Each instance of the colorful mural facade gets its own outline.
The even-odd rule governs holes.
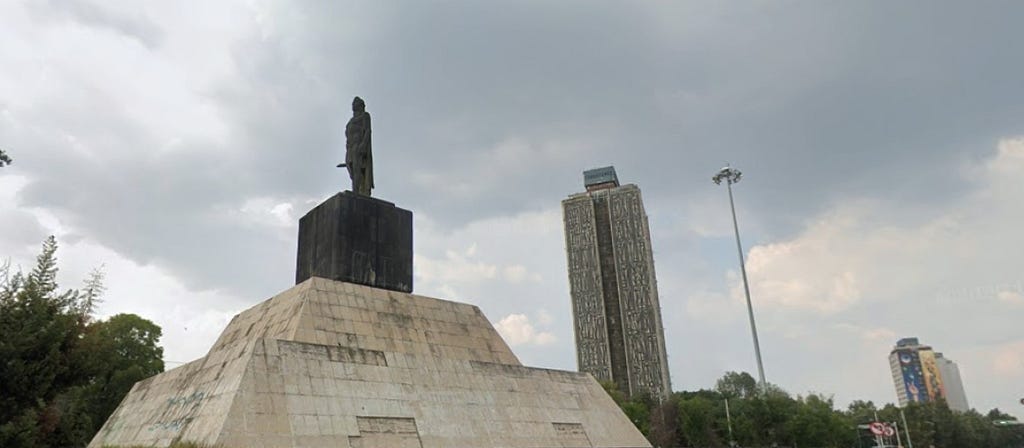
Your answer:
[[[924,374],[917,351],[902,351],[898,355],[907,395],[910,401],[917,402],[929,401],[928,391],[924,379]]]
[[[943,381],[939,370],[934,352],[930,350],[919,350],[918,355],[923,373],[923,380],[926,388],[929,401],[935,401],[941,399],[946,400],[946,393]]]

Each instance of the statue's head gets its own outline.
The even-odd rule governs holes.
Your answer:
[[[354,113],[365,112],[365,103],[360,97],[356,96],[353,100],[352,109]]]

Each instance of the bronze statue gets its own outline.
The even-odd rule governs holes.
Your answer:
[[[374,189],[371,138],[371,124],[370,115],[365,110],[365,103],[360,97],[355,97],[352,104],[353,116],[347,123],[345,132],[347,141],[346,148],[345,163],[339,164],[338,167],[346,167],[352,181],[352,191],[361,195],[370,196],[372,187]]]

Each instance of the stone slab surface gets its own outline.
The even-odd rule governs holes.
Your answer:
[[[412,292],[413,232],[412,213],[386,201],[346,191],[333,196],[316,207],[300,219],[296,271],[296,285],[313,276],[404,292]]]
[[[205,357],[138,383],[88,446],[166,446],[178,439],[226,447],[353,447],[357,448],[510,447],[650,447],[646,441],[590,374],[524,367],[476,306],[314,277],[236,316]]]

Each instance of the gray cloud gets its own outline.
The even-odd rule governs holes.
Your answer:
[[[38,246],[43,241],[38,238],[46,233],[36,218],[30,214],[17,210],[2,210],[0,214],[0,221],[4,222],[4,234],[0,244],[0,267],[11,260],[11,258],[28,259],[38,251]],[[17,266],[11,266],[13,271],[17,271]],[[31,266],[24,266],[27,271]]]
[[[38,19],[47,20],[53,17],[62,15],[86,25],[108,30],[136,40],[143,45],[150,48],[158,46],[161,42],[163,37],[163,31],[152,21],[143,15],[138,13],[125,12],[123,8],[132,6],[131,2],[123,3],[120,10],[112,10],[108,7],[84,0],[49,0],[43,5],[29,5],[37,9]]]
[[[973,195],[986,179],[956,175],[967,163],[988,158],[999,139],[1022,134],[1024,64],[1014,50],[1022,4],[975,2],[969,5],[916,2],[883,5],[798,2],[647,4],[599,2],[507,2],[386,5],[379,3],[227,3],[186,15],[173,4],[102,6],[83,2],[0,6],[6,48],[0,54],[0,140],[18,161],[8,172],[28,179],[0,224],[4,251],[37,243],[49,229],[25,210],[45,210],[69,230],[127,259],[121,270],[156,268],[193,291],[212,301],[211,291],[224,291],[230,305],[169,315],[203,316],[210,329],[246,297],[254,302],[290,285],[297,217],[348,182],[334,166],[342,156],[342,132],[352,95],[365,97],[373,118],[379,195],[417,213],[418,291],[478,302],[494,323],[514,313],[527,316],[537,332],[550,332],[558,342],[519,350],[526,361],[562,368],[574,367],[557,201],[580,189],[582,169],[614,163],[623,181],[641,184],[650,215],[676,386],[707,387],[725,369],[750,369],[749,343],[741,313],[732,315],[727,271],[735,265],[724,193],[708,178],[727,160],[746,172],[736,190],[747,247],[797,240],[839,204],[876,197],[890,201],[864,226],[914,228]],[[891,399],[885,372],[859,366],[875,383],[848,387],[825,376],[812,360],[843,342],[855,347],[851,360],[869,366],[891,342],[886,331],[940,333],[939,323],[870,322],[873,303],[855,303],[831,320],[806,322],[808,314],[765,310],[765,348],[769,361],[769,375],[800,392],[807,385]],[[968,342],[935,338],[950,350],[1011,343],[979,328]],[[977,269],[952,289],[1012,280]],[[945,287],[917,284],[900,291],[917,298]],[[899,312],[938,304],[918,298]],[[828,335],[819,347],[800,335]],[[554,316],[548,325],[538,322],[540,308]],[[519,267],[542,280],[521,281]],[[998,304],[979,310],[996,317]],[[949,304],[943,317],[965,305]],[[104,32],[83,33],[78,24]],[[913,270],[907,277],[932,278]]]
[[[962,10],[933,13],[928,21],[908,23],[892,11],[766,5],[730,16],[722,9],[653,11],[602,6],[582,9],[574,4],[548,5],[527,3],[447,8],[421,4],[403,8],[306,4],[237,42],[232,57],[238,72],[205,88],[228,127],[227,156],[210,156],[210,142],[187,141],[192,155],[154,168],[175,172],[191,205],[198,209],[222,199],[264,195],[317,197],[345,183],[329,163],[340,156],[340,136],[351,94],[364,94],[375,117],[381,192],[450,222],[484,217],[512,207],[519,210],[542,207],[576,189],[581,169],[604,163],[617,163],[625,178],[642,178],[648,197],[684,200],[713,193],[705,181],[709,172],[728,159],[746,169],[750,189],[743,196],[767,234],[785,235],[803,214],[841,196],[889,191],[919,202],[956,193],[958,184],[942,174],[970,148],[1014,132],[1014,122],[983,117],[1013,117],[1018,108],[1020,65],[996,51],[977,52],[977,38],[1001,35],[1000,19],[980,33],[960,24]],[[60,121],[82,125],[75,133],[110,127],[111,117],[91,114]],[[126,126],[115,130],[120,146],[139,147],[160,144],[130,137],[139,130]],[[493,153],[519,145],[516,163],[499,164]],[[962,80],[982,71],[991,81],[964,87]],[[908,183],[902,176],[909,166],[925,174]],[[83,103],[110,103],[100,92]],[[284,9],[274,4],[267,14]]]

